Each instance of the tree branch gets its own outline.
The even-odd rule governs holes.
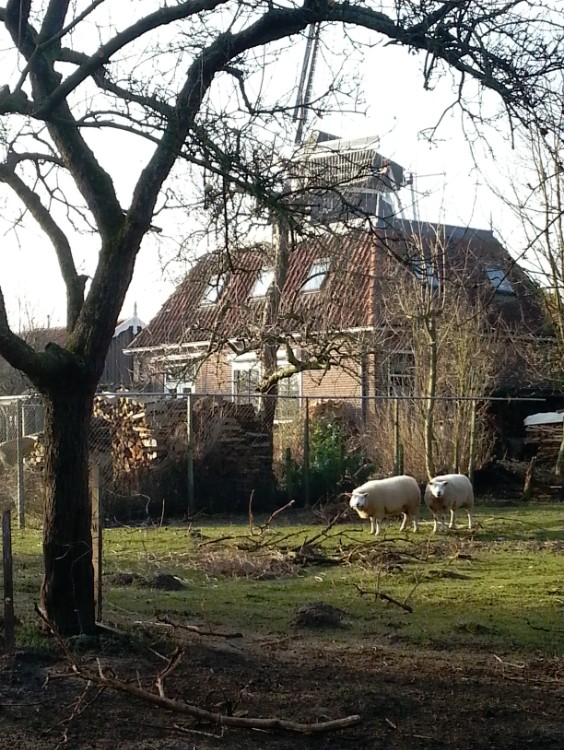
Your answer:
[[[65,234],[53,218],[49,210],[45,207],[36,193],[30,189],[8,164],[0,164],[0,180],[11,187],[49,238],[56,252],[61,272],[67,291],[67,329],[72,330],[83,304],[84,280],[77,272],[68,239]]]

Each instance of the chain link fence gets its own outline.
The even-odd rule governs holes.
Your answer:
[[[349,398],[277,397],[273,432],[265,428],[259,413],[258,399],[205,394],[100,393],[95,400],[90,437],[90,462],[97,468],[105,522],[139,522],[151,519],[192,516],[199,512],[236,514],[269,510],[290,499],[303,507],[333,499],[371,477],[404,472],[425,480],[425,433],[427,400],[409,397]],[[43,403],[38,396],[0,398],[0,467],[5,488],[13,499],[20,527],[27,518],[41,518],[43,503]],[[433,450],[436,472],[453,471],[471,473],[491,457],[496,437],[489,401],[484,399],[436,398],[433,416]]]

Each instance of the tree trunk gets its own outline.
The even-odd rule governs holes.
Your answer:
[[[44,612],[62,635],[95,634],[94,586],[92,559],[91,514],[88,479],[88,438],[92,410],[93,394],[86,389],[71,390],[63,386],[46,394],[45,427],[45,482],[44,541],[43,546],[45,571],[41,591],[41,605]]]
[[[278,336],[272,336],[271,331],[275,330],[280,308],[281,296],[287,277],[290,252],[290,229],[287,219],[283,214],[274,218],[274,276],[273,283],[267,293],[262,318],[262,329],[263,341],[260,352],[261,372],[262,378],[266,380],[270,376],[276,372],[278,364],[277,357],[279,346]],[[278,382],[272,382],[261,394],[259,402],[259,414],[268,432],[272,434],[277,402],[278,388]]]

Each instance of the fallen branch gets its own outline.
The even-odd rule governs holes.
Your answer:
[[[222,637],[227,639],[242,638],[243,634],[240,632],[228,632],[214,631],[208,628],[202,628],[197,626],[177,623],[165,616],[157,618],[158,623],[169,625],[173,627],[195,633],[202,636]]]
[[[377,599],[381,599],[389,602],[412,614],[413,609],[410,605],[403,603],[384,593],[377,591],[368,591],[361,588],[358,584],[355,583],[353,584],[358,591],[360,596],[367,595],[365,594],[372,595]]]
[[[99,659],[97,659],[98,672],[84,668],[77,661],[64,640],[46,616],[36,605],[35,610],[48,627],[63,651],[75,675],[91,684],[125,693],[146,702],[180,714],[190,716],[196,719],[223,727],[236,727],[257,730],[281,730],[303,734],[319,734],[346,728],[360,723],[361,719],[360,715],[351,715],[335,720],[313,723],[301,723],[279,718],[256,718],[226,715],[208,711],[192,704],[168,698],[164,694],[164,680],[179,664],[183,652],[178,648],[170,658],[165,668],[158,674],[156,683],[158,694],[124,681],[105,670]]]

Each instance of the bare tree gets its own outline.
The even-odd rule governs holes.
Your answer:
[[[504,199],[512,208],[521,224],[525,238],[523,256],[539,281],[547,315],[548,333],[554,337],[555,346],[549,349],[548,361],[545,365],[545,371],[555,383],[562,378],[562,363],[564,359],[564,139],[562,127],[548,132],[543,128],[531,128],[521,133],[522,177],[513,183],[513,196],[504,195]],[[555,474],[564,477],[564,431],[555,466]],[[556,116],[563,116],[561,111]]]
[[[467,399],[485,397],[503,368],[504,352],[513,339],[500,319],[492,326],[486,295],[477,293],[471,268],[475,262],[471,253],[459,258],[447,246],[453,242],[447,237],[445,228],[437,226],[434,232],[423,233],[417,226],[406,236],[402,261],[406,269],[393,280],[382,315],[382,325],[388,325],[389,333],[385,348],[389,360],[403,355],[410,364],[406,368],[406,384],[398,383],[399,395],[416,397],[413,404],[407,403],[411,416],[404,426],[411,457],[411,470],[419,472],[422,468],[428,479],[437,473],[437,467],[452,469],[470,463],[470,428],[474,403]],[[417,455],[422,455],[421,466],[415,466]],[[484,457],[487,457],[486,443],[483,438]],[[388,360],[384,358],[380,367],[386,367]],[[480,434],[485,438],[485,427]]]
[[[279,41],[305,32],[312,23],[357,25],[370,31],[367,43],[383,40],[425,53],[424,83],[431,86],[437,73],[449,67],[460,76],[456,98],[470,110],[476,97],[464,100],[468,80],[498,93],[510,119],[528,124],[538,121],[550,129],[548,101],[553,93],[552,73],[563,66],[560,38],[561,12],[546,9],[545,2],[511,0],[426,2],[399,0],[389,3],[388,12],[361,4],[306,0],[282,7],[270,2],[235,3],[224,0],[149,1],[131,4],[135,18],[113,23],[109,0],[75,3],[65,0],[8,0],[0,9],[8,60],[4,70],[19,72],[0,89],[3,152],[0,179],[39,226],[54,249],[67,296],[67,345],[50,344],[38,352],[12,331],[4,300],[0,295],[0,353],[10,364],[25,373],[46,399],[46,425],[44,548],[45,573],[41,593],[42,609],[63,634],[95,631],[88,487],[88,433],[95,390],[142,242],[150,230],[166,183],[181,162],[197,163],[221,176],[226,190],[236,184],[268,203],[268,186],[250,169],[240,171],[236,119],[233,125],[234,148],[228,152],[214,141],[214,122],[232,115],[218,86],[228,79],[242,85],[251,109],[265,111],[265,119],[281,116],[287,103],[279,101],[275,90],[264,104],[261,95],[247,93],[245,85],[261,62],[254,63],[253,51],[264,48],[283,55]],[[132,182],[131,198],[124,199],[116,184],[124,165],[106,158],[100,132],[129,134],[134,149],[142,138],[149,148],[145,164]],[[74,229],[92,233],[97,249],[97,262],[90,281],[79,272],[75,252],[84,240]]]

